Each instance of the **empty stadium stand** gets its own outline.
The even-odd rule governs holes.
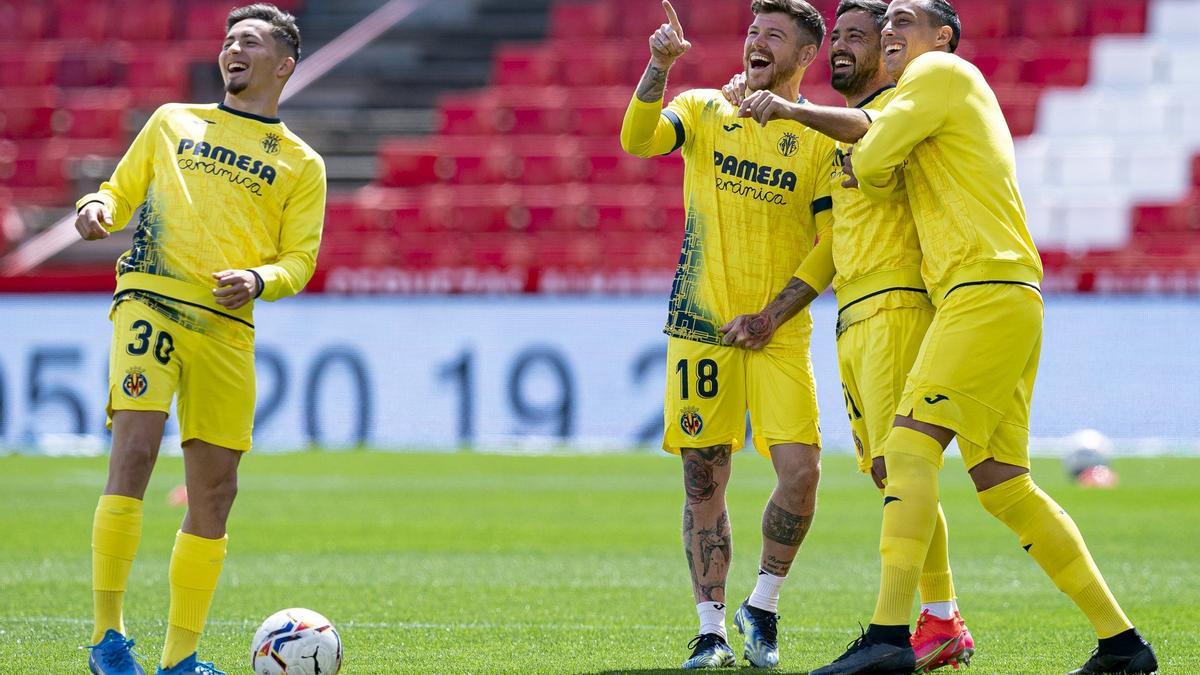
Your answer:
[[[422,21],[390,32],[288,106],[284,119],[329,158],[332,188],[317,286],[337,291],[663,291],[667,286],[680,241],[682,164],[678,156],[646,161],[624,155],[616,141],[622,114],[646,61],[645,38],[662,20],[659,3],[651,0],[489,0],[479,3],[432,3]],[[960,53],[980,67],[995,88],[1017,142],[1018,166],[1031,229],[1045,257],[1050,288],[1081,291],[1200,291],[1200,99],[1194,94],[1200,50],[1187,33],[1200,21],[1200,0],[956,0],[965,28]],[[19,27],[16,40],[0,42],[0,224],[21,236],[5,208],[67,206],[79,188],[71,179],[89,166],[92,180],[121,151],[147,110],[164,100],[215,97],[210,64],[225,5],[193,0],[107,0],[85,3],[0,0],[0,20]],[[739,69],[748,2],[676,1],[693,49],[672,72],[667,95],[694,86],[718,86]],[[366,0],[293,2],[311,42],[327,41],[379,3]],[[823,53],[806,76],[805,94],[819,103],[838,104]],[[831,20],[836,0],[814,2]],[[144,22],[119,21],[135,7]]]

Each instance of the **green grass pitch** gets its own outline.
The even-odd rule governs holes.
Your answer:
[[[304,605],[329,615],[344,636],[346,673],[564,673],[651,672],[681,664],[696,620],[678,535],[682,491],[678,460],[653,454],[529,457],[464,454],[354,453],[251,454],[243,464],[240,495],[230,525],[230,552],[200,654],[232,674],[248,672],[248,643],[259,621],[280,608]],[[84,672],[91,617],[89,536],[92,510],[104,480],[105,460],[0,456],[0,672],[13,675]],[[1164,673],[1200,673],[1200,489],[1200,459],[1119,460],[1120,489],[1088,492],[1068,484],[1057,462],[1036,462],[1034,477],[1076,518],[1118,599],[1157,648]],[[961,605],[980,647],[970,673],[1064,673],[1082,662],[1095,643],[1089,625],[1022,552],[1015,538],[981,509],[956,458],[943,470],[943,501],[951,529],[951,551]],[[817,519],[783,591],[781,637],[784,672],[802,672],[836,657],[872,611],[877,584],[880,497],[846,456],[826,456]],[[147,663],[157,660],[165,630],[168,555],[182,511],[167,504],[167,492],[181,479],[180,459],[163,458],[147,497],[144,534],[126,602],[128,627]],[[769,463],[749,452],[735,458],[730,500],[735,546],[728,600],[735,604],[752,589],[759,546],[758,518],[773,481]],[[740,656],[740,642],[730,620],[731,640]]]

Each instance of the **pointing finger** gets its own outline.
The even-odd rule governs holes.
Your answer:
[[[671,26],[682,41],[683,35],[683,30],[681,26],[680,21],[676,12],[672,6],[669,0],[663,0],[662,5]]]

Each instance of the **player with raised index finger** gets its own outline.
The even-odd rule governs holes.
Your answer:
[[[828,230],[830,205],[828,171],[833,155],[833,142],[792,121],[748,124],[715,88],[680,93],[664,110],[663,99],[668,70],[691,46],[670,3],[663,1],[667,22],[650,37],[651,59],[627,111],[620,137],[625,151],[649,158],[681,150],[686,166],[684,197],[687,216],[682,250],[669,303],[664,450],[682,456],[686,501],[683,511],[683,541],[701,627],[684,668],[733,666],[736,662],[725,628],[726,581],[733,548],[725,497],[731,470],[731,455],[744,444],[747,410],[752,420],[755,449],[772,461],[778,481],[763,513],[761,557],[755,590],[739,608],[734,621],[746,635],[744,655],[754,666],[769,667],[779,663],[776,613],[780,589],[812,521],[820,469],[818,416],[810,354],[811,316],[800,309],[806,285],[797,278],[820,232]],[[814,60],[825,33],[824,19],[803,0],[756,0],[742,55],[750,86],[795,101],[806,69]]]
[[[95,624],[88,668],[96,675],[142,675],[123,623],[123,597],[141,535],[143,497],[155,463],[171,401],[176,395],[189,503],[170,558],[167,634],[158,674],[219,673],[196,653],[227,550],[226,522],[237,492],[237,470],[242,454],[250,449],[255,406],[253,305],[256,298],[270,301],[299,293],[313,273],[323,225],[326,188],[323,160],[276,117],[280,95],[300,56],[300,36],[294,17],[267,3],[235,8],[226,19],[227,34],[218,61],[226,88],[223,103],[206,105],[166,104],[155,112],[101,189],[80,199],[76,228],[85,240],[104,238],[137,217],[133,245],[117,262],[117,290],[110,313],[114,330],[109,369],[108,415],[113,434],[108,480],[95,512],[92,536]]]

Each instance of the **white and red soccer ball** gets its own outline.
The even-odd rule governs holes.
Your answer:
[[[251,647],[251,665],[255,675],[335,675],[340,671],[342,660],[342,644],[337,631],[327,618],[314,611],[301,608],[280,610],[266,619],[255,634]]]

